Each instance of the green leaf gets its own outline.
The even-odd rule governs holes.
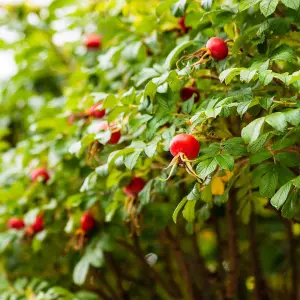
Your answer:
[[[278,182],[278,174],[275,169],[273,172],[269,172],[264,175],[261,179],[259,187],[260,194],[264,197],[268,197],[269,198],[273,196],[276,190],[276,189]]]
[[[139,157],[142,152],[142,150],[138,150],[140,151],[136,151],[130,154],[125,157],[124,162],[125,166],[129,169],[132,170],[136,164]]]
[[[274,113],[265,117],[265,121],[270,125],[277,130],[282,131],[283,131],[286,129],[287,125],[286,119],[284,113],[280,112],[275,112],[277,113]]]
[[[292,9],[297,10],[299,9],[300,5],[300,0],[281,0],[282,3],[286,6]]]
[[[300,109],[293,109],[295,110],[290,110],[286,112],[284,112],[285,117],[286,121],[295,126],[298,126],[300,123]]]
[[[185,114],[190,114],[192,110],[194,103],[194,96],[193,94],[192,98],[187,101],[184,102],[182,106],[182,112]]]
[[[103,108],[112,108],[116,107],[119,101],[119,99],[114,96],[115,95],[109,94],[106,98],[103,103]]]
[[[263,0],[260,4],[260,9],[264,16],[266,17],[270,15],[275,11],[278,4],[279,0]]]
[[[184,16],[185,10],[187,6],[187,0],[179,0],[171,6],[171,11],[172,15],[176,17],[180,17]]]
[[[88,258],[85,256],[83,256],[76,265],[73,272],[73,280],[75,284],[79,285],[83,285],[86,279],[88,272],[90,263],[89,262]]]
[[[290,190],[292,186],[292,181],[288,182],[281,187],[271,199],[270,202],[277,210],[284,204],[288,196]]]
[[[118,150],[111,152],[108,158],[107,163],[109,167],[112,165],[112,164],[117,158],[133,152],[135,151],[135,148],[124,148],[126,149]]]
[[[201,194],[199,189],[199,185],[200,184],[196,183],[193,188],[191,192],[188,194],[187,199],[187,200],[191,201],[192,200],[199,200],[201,198]]]
[[[263,150],[258,152],[253,155],[250,156],[250,163],[251,165],[256,164],[258,164],[272,157],[272,153],[270,152],[266,149]]]
[[[184,41],[172,50],[167,57],[163,67],[169,70],[170,70],[175,63],[178,59],[178,57],[182,51],[191,46],[194,45],[195,42],[193,41]]]
[[[265,119],[264,116],[253,121],[245,127],[242,130],[241,135],[245,142],[248,143],[252,143],[259,137],[262,130]]]
[[[215,157],[215,158],[219,166],[223,169],[232,171],[234,167],[234,160],[232,156],[228,154],[220,154]]]
[[[293,182],[294,186],[299,189],[300,189],[300,176],[299,176],[297,177],[293,180]]]
[[[156,77],[160,75],[155,69],[151,68],[143,68],[139,74],[138,72],[138,75],[132,78],[136,83],[137,88],[138,87],[150,79]],[[156,84],[153,88],[154,83],[153,82],[151,87],[152,89],[155,88],[155,92],[156,90]],[[148,88],[149,90],[149,87]]]
[[[242,70],[240,73],[240,80],[243,81],[247,82],[248,83],[252,80],[257,73],[257,71],[256,70],[246,69],[247,70]]]
[[[177,218],[178,214],[188,200],[187,201],[187,197],[186,197],[184,198],[183,198],[177,206],[173,213],[172,217],[175,224],[177,222]]]
[[[189,222],[193,222],[195,218],[195,207],[197,200],[189,200],[191,201],[187,201],[187,203],[186,203],[182,213],[185,220]]]
[[[271,136],[272,135],[268,132],[260,136],[257,140],[252,143],[249,144],[247,148],[248,151],[254,153],[258,152],[259,151],[263,148],[265,144]]]
[[[230,68],[225,70],[219,75],[219,78],[222,83],[225,79],[225,84],[229,84],[235,76],[237,76],[245,68]]]
[[[139,193],[138,197],[140,202],[143,204],[148,204],[150,201],[150,194],[153,181],[154,180],[149,180],[145,186],[144,186],[143,190]]]
[[[251,7],[254,7],[258,2],[259,4],[260,0],[242,0],[239,5],[239,11],[241,12]]]
[[[200,178],[204,179],[216,169],[218,163],[217,162],[214,158],[210,158],[212,159],[209,159],[202,161],[197,165],[196,172],[199,176]]]
[[[247,154],[247,152],[246,148],[244,144],[244,140],[241,138],[232,138],[222,143],[222,152],[235,156],[243,156]]]
[[[281,153],[277,153],[275,156],[275,160],[280,162],[281,165],[288,167],[300,166],[300,156],[298,153],[294,153],[282,152]]]
[[[291,62],[292,61],[295,59],[295,55],[293,49],[288,46],[288,45],[283,44],[278,47],[271,53],[270,58],[273,61],[279,61],[279,60]]]
[[[282,216],[286,218],[292,218],[296,215],[297,211],[297,208],[299,208],[299,200],[298,195],[296,191],[292,191],[294,192],[291,192],[287,199],[282,208]]]

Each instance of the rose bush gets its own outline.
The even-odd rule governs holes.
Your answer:
[[[245,0],[241,1],[141,0],[97,1],[53,0],[48,6],[38,7],[29,2],[1,7],[1,25],[12,39],[1,40],[1,48],[13,50],[18,68],[17,73],[2,84],[0,103],[0,203],[1,299],[92,299],[275,299],[299,297],[298,238],[300,234],[299,175],[300,130],[299,15],[300,0]]]

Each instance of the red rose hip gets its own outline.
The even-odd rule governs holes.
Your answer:
[[[174,156],[178,155],[179,153],[183,153],[187,158],[191,160],[196,158],[198,155],[200,149],[200,145],[196,139],[191,135],[187,134],[180,134],[176,136],[171,140],[170,149],[171,154]]]
[[[134,177],[128,185],[123,189],[124,193],[128,196],[137,196],[139,192],[143,189],[146,183],[143,179],[138,177]]]
[[[187,101],[188,100],[194,95],[194,102],[198,102],[199,100],[200,94],[196,87],[190,86],[186,86],[188,87],[183,87],[180,91],[180,96],[183,101]]]
[[[120,139],[121,135],[120,128],[119,130],[114,122],[112,122],[109,126],[107,121],[102,121],[99,126],[99,130],[103,130],[105,131],[109,129],[110,129],[111,133],[111,137],[109,141],[108,140],[108,144],[117,144]]]
[[[84,213],[81,217],[81,229],[85,232],[87,233],[91,231],[96,226],[96,222],[93,216],[88,212],[84,212]]]
[[[209,39],[206,45],[206,48],[209,49],[212,57],[218,60],[222,60],[226,58],[228,55],[228,49],[227,45],[223,39],[217,37],[213,37]]]
[[[100,110],[96,108],[102,104],[101,102],[99,103],[97,103],[90,107],[87,113],[89,114],[87,115],[97,118],[103,118],[105,114],[105,109],[102,109]]]
[[[11,217],[8,221],[7,226],[9,227],[7,228],[13,229],[11,228],[19,230],[24,228],[25,227],[25,223],[24,223],[23,219],[15,217]]]
[[[34,223],[31,226],[31,227],[34,233],[35,232],[39,232],[43,230],[44,228],[44,221],[42,216],[37,216]]]
[[[50,179],[50,176],[46,169],[42,168],[38,168],[34,170],[31,173],[32,182],[33,181],[38,181],[40,180],[45,183]]]
[[[90,50],[95,50],[100,48],[102,43],[102,37],[96,34],[89,34],[91,35],[87,36],[85,43],[86,48]]]

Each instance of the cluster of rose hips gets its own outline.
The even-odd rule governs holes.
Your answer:
[[[12,217],[10,218],[7,223],[7,227],[10,229],[14,229],[19,230],[26,228],[25,229],[25,234],[29,236],[31,236],[43,230],[44,228],[44,220],[42,215],[37,215],[33,224],[25,228],[25,227],[25,223],[23,219],[24,218]],[[33,182],[37,182],[39,181],[45,183],[50,179],[50,176],[48,172],[45,168],[36,168],[38,169],[34,169],[31,173],[31,178]]]

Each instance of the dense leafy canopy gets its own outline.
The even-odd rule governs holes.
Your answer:
[[[1,290],[0,299],[221,299],[266,299],[279,299],[288,295],[292,299],[299,297],[296,237],[300,235],[300,191],[300,125],[300,73],[299,68],[300,0],[195,1],[191,0],[129,0],[99,1],[53,0],[48,6],[38,7],[29,3],[1,8],[1,26],[16,39],[1,42],[2,49],[13,49],[19,71],[2,85],[0,104],[0,212]],[[186,155],[172,156],[169,151],[171,140],[181,133],[192,135],[201,145],[199,154],[191,145],[180,148],[193,153],[191,162]],[[224,41],[220,54],[207,41],[214,36]],[[171,169],[166,169],[171,162],[172,174],[167,181]]]

